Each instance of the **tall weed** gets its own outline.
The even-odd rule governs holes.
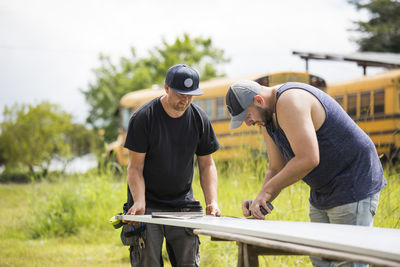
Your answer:
[[[385,169],[385,176],[388,183],[386,187],[381,190],[379,204],[375,217],[374,222],[374,226],[381,227],[391,228],[395,228],[400,229],[400,176],[400,172],[394,174],[393,170]]]
[[[110,211],[114,208],[115,204],[120,198],[120,183],[113,182],[106,176],[101,176],[89,175],[89,177],[85,176],[78,176],[59,184],[59,187],[52,187],[54,191],[48,192],[44,195],[37,197],[32,209],[30,219],[29,228],[32,238],[38,238],[64,236],[76,234],[83,228],[93,229],[98,228],[102,229],[109,226],[106,220],[110,217]]]

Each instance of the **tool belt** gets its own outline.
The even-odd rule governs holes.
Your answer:
[[[118,229],[122,227],[120,237],[123,244],[123,245],[128,246],[132,246],[139,245],[143,246],[144,242],[144,234],[146,226],[145,223],[142,222],[137,225],[131,225],[126,223],[121,220],[116,219],[114,215],[113,217],[110,218],[110,222],[115,229]],[[119,213],[115,215],[121,215],[124,213]],[[142,245],[139,243],[143,243]]]
[[[123,245],[128,246],[134,246],[139,245],[140,247],[144,246],[144,239],[146,225],[142,222],[137,226],[133,226],[128,224],[124,224],[122,227],[121,233],[120,235]]]

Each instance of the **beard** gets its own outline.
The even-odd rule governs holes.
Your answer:
[[[177,112],[182,112],[186,110],[189,106],[191,103],[191,101],[190,101],[187,103],[179,101],[177,101],[169,97],[167,97],[167,101],[170,107]]]
[[[267,124],[271,122],[273,117],[273,113],[270,110],[261,108],[262,107],[257,107],[258,110],[261,116],[262,123],[263,121],[265,125],[266,124]]]
[[[188,107],[190,104],[190,102],[186,104],[187,103],[183,103],[179,102],[177,103],[172,105],[175,110],[181,112],[181,111],[185,111]]]

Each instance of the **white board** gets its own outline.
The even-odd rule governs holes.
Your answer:
[[[381,258],[400,262],[400,229],[395,229],[372,227],[345,225],[320,223],[266,220],[260,220],[240,218],[205,216],[200,218],[180,219],[152,218],[151,215],[123,215],[118,218],[128,221],[137,221],[158,224],[177,226],[190,228],[211,230],[245,235],[278,240],[283,241],[330,249],[338,250]]]

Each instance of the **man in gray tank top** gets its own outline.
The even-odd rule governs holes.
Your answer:
[[[251,213],[256,219],[263,219],[265,215],[260,212],[260,205],[270,213],[271,211],[265,202],[274,200],[284,188],[300,180],[306,182],[310,187],[310,221],[315,222],[372,226],[379,199],[379,192],[387,183],[383,175],[382,166],[373,143],[366,133],[352,120],[335,100],[321,90],[307,84],[290,82],[280,86],[272,87],[264,87],[255,82],[244,80],[231,85],[226,96],[226,104],[231,116],[230,129],[238,128],[244,121],[249,126],[256,125],[261,126],[265,139],[269,161],[268,168],[263,185],[257,197],[250,204],[248,200],[242,203],[243,214],[248,217]],[[331,262],[327,262],[317,257],[311,257],[314,266],[336,266]],[[345,266],[364,266],[366,265],[348,262]]]

